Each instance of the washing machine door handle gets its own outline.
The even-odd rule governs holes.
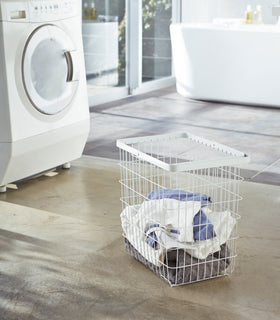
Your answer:
[[[79,79],[79,75],[78,60],[78,56],[77,51],[73,50],[74,51],[65,51],[64,54],[67,62],[68,68],[68,72],[66,81],[69,82],[78,81]]]

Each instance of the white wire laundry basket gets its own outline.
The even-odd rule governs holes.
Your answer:
[[[241,199],[239,192],[239,184],[242,180],[238,166],[249,161],[249,157],[243,153],[220,144],[186,133],[169,134],[116,140],[120,152],[121,196],[122,208],[121,219],[126,249],[130,254],[165,280],[172,286],[176,286],[226,275],[232,273],[235,265],[237,232],[238,204]]]

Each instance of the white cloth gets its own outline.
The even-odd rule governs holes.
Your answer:
[[[203,211],[209,220],[213,225],[216,233],[216,237],[206,240],[198,240],[191,242],[183,242],[185,243],[178,242],[177,235],[169,234],[164,230],[162,228],[154,231],[156,233],[162,252],[165,252],[173,248],[182,248],[191,255],[196,258],[201,259],[205,259],[208,255],[218,251],[220,251],[220,246],[226,242],[230,237],[233,229],[236,223],[236,219],[232,217],[230,211],[216,212],[212,212],[209,208],[205,207]]]
[[[141,230],[145,231],[147,227],[148,227],[154,224],[159,224],[163,227],[167,229],[179,230],[178,241],[183,242],[191,242],[194,240],[193,235],[193,221],[194,217],[198,212],[201,208],[201,201],[181,201],[174,199],[165,198],[161,199],[146,201],[144,201],[140,208],[136,217],[133,222],[138,225]]]
[[[135,248],[143,256],[150,262],[157,266],[161,266],[164,260],[165,253],[172,249],[183,249],[195,258],[204,259],[209,255],[220,250],[220,246],[228,240],[236,223],[236,219],[232,217],[230,211],[218,212],[212,212],[208,207],[204,207],[203,210],[209,220],[213,225],[216,233],[216,237],[206,240],[193,240],[193,217],[200,209],[200,203],[198,204],[194,201],[190,201],[184,202],[173,199],[162,199],[158,200],[145,201],[142,205],[126,207],[121,214],[122,227],[124,235]],[[158,240],[158,249],[152,248],[146,241],[145,229],[149,226],[154,224],[160,224],[160,227],[156,227],[151,230],[156,233]],[[171,227],[180,229],[180,235],[171,233],[168,231]],[[192,239],[189,241],[183,241],[181,240]]]

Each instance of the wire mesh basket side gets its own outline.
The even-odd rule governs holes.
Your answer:
[[[236,258],[237,221],[240,217],[238,213],[238,204],[241,199],[239,192],[239,185],[242,180],[239,168],[228,166],[207,167],[177,172],[168,171],[125,150],[120,149],[120,167],[121,175],[120,179],[121,191],[122,212],[121,217],[126,249],[131,255],[166,281],[172,286],[176,286],[226,275],[233,272]],[[171,192],[176,193],[176,198],[168,198]]]

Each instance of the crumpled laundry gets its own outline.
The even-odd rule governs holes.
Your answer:
[[[158,239],[156,234],[154,230],[156,230],[153,228],[160,228],[160,225],[158,224],[154,224],[149,226],[148,226],[145,231],[146,236],[147,236],[146,240],[149,245],[155,249],[158,249]],[[170,229],[168,230],[170,233],[179,234],[179,231],[174,229]]]
[[[144,231],[151,225],[156,224],[160,224],[160,229],[164,229],[167,233],[170,229],[178,231],[177,236],[177,241],[182,242],[190,242],[194,241],[193,228],[193,223],[194,217],[201,209],[201,203],[198,201],[180,201],[173,199],[164,198],[164,199],[144,201],[140,207],[138,214],[138,221],[140,229]]]
[[[193,201],[184,202],[173,199],[161,199],[159,200],[144,201],[142,205],[132,206],[127,206],[121,214],[122,227],[124,235],[132,245],[143,257],[156,266],[161,266],[164,262],[164,258],[167,252],[175,248],[182,249],[195,258],[200,259],[206,259],[208,255],[221,250],[220,246],[228,240],[236,223],[236,219],[231,214],[228,210],[221,212],[213,212],[207,207],[203,208],[204,212],[213,225],[216,233],[216,237],[210,239],[197,241],[193,240],[193,227],[192,223],[195,213],[201,209],[201,202]],[[147,242],[146,236],[144,232],[149,225],[157,224],[165,227],[159,227],[155,226],[149,230],[154,231],[157,238],[157,248],[151,247]],[[170,229],[179,230],[180,234],[170,232]]]
[[[210,239],[216,236],[216,234],[214,230],[214,226],[213,225],[202,210],[201,210],[194,216],[193,223],[193,227],[194,239],[197,240],[205,240]]]
[[[203,212],[201,209],[194,217],[193,222],[193,236],[194,240],[205,240],[210,239],[216,236],[213,225],[210,222],[207,218],[207,217]],[[161,226],[158,224],[152,224],[145,229],[146,239],[147,243],[152,247],[156,249],[158,248],[158,239],[156,233],[157,228],[161,229]],[[171,233],[176,234],[180,234],[180,231],[175,229],[169,228],[165,228],[165,230]]]
[[[202,193],[195,193],[187,192],[183,190],[179,190],[167,188],[163,189],[154,190],[150,193],[149,193],[146,200],[157,200],[165,198],[174,199],[181,201],[199,201],[201,204],[201,206],[205,206],[210,204],[212,203],[211,199],[212,198],[207,195]]]
[[[225,273],[226,270],[230,263],[230,251],[227,245],[223,244],[221,247],[220,251],[215,252],[207,256],[206,259],[198,259],[193,257],[183,250],[182,249],[169,251],[166,256],[164,261],[163,270],[163,278],[168,279],[171,284],[182,284],[187,283],[193,281],[202,280],[216,276]]]
[[[206,259],[201,260],[193,257],[183,250],[181,249],[168,251],[164,259],[164,264],[160,267],[153,264],[144,257],[130,242],[126,237],[125,240],[125,245],[128,252],[135,258],[149,268],[157,273],[171,284],[175,285],[188,283],[193,281],[202,280],[223,274],[226,270],[230,263],[230,250],[226,244],[221,245],[221,250],[207,256]]]
[[[183,190],[179,190],[167,188],[163,189],[154,190],[149,194],[146,200],[157,200],[166,198],[167,199],[175,199],[181,201],[199,201],[202,207],[208,205],[212,203],[211,199],[208,195],[201,193],[195,193],[187,192]],[[194,217],[193,221],[193,225],[194,239],[197,240],[205,240],[210,239],[216,236],[213,225],[211,223],[207,218],[207,217],[201,209]],[[147,241],[152,247],[156,247],[156,244],[157,238],[154,232],[149,232],[147,236]],[[172,229],[171,232],[175,232]]]

